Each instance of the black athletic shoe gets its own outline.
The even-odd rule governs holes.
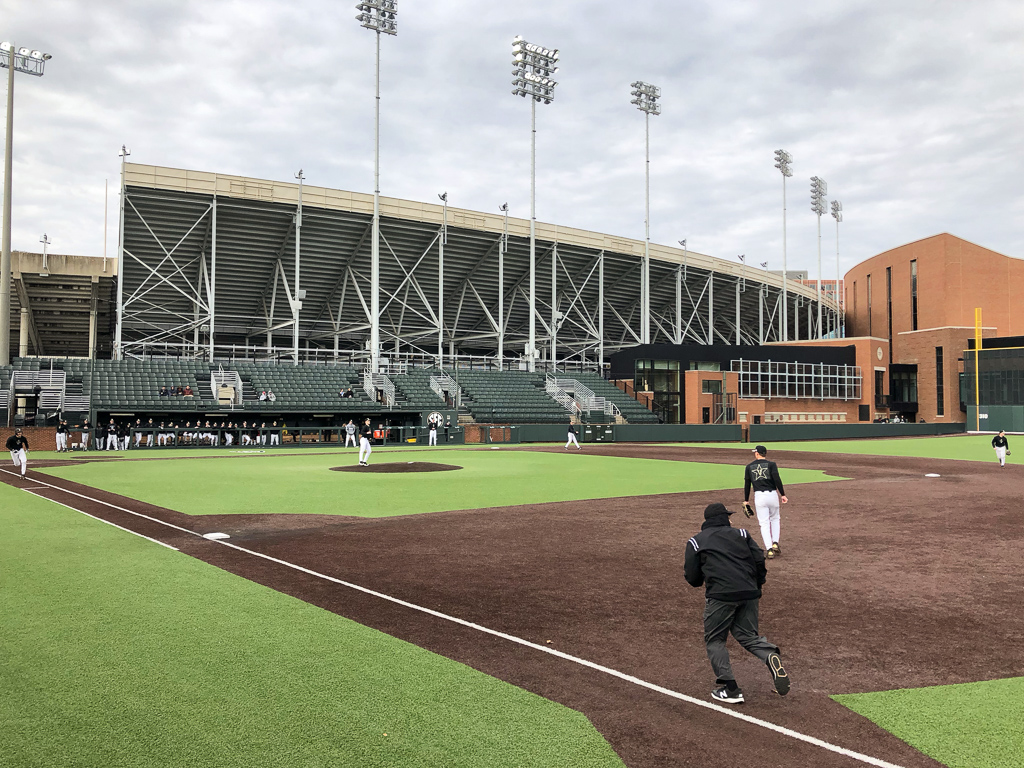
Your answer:
[[[766,663],[769,668],[772,675],[775,688],[779,695],[784,696],[789,692],[790,686],[790,682],[788,675],[783,666],[779,653],[770,653],[767,659]]]
[[[781,554],[781,549],[778,542],[774,542],[771,548],[774,552],[776,557],[780,556]]]
[[[711,692],[711,698],[716,701],[725,703],[736,704],[742,704],[745,700],[742,692],[739,688],[731,693],[726,686],[721,686]]]

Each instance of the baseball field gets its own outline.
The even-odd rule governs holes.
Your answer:
[[[713,500],[738,510],[749,446],[605,444],[568,452],[557,446],[376,449],[369,472],[357,469],[355,450],[287,449],[55,454],[32,451],[27,479],[0,471],[0,556],[3,567],[0,765],[23,766],[624,766],[1024,766],[1024,614],[1020,606],[1023,528],[1018,495],[1024,473],[1014,454],[1000,470],[985,435],[961,437],[768,445],[791,499],[782,512],[782,556],[772,561],[761,604],[761,631],[780,646],[794,689],[781,699],[763,665],[730,641],[734,665],[747,702],[738,708],[711,702],[714,679],[701,642],[703,594],[682,579],[683,550]],[[758,529],[740,514],[732,525]]]

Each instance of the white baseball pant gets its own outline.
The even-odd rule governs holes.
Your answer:
[[[754,491],[754,505],[766,551],[774,544],[780,541],[780,526],[781,522],[780,509],[780,499],[777,491]]]
[[[995,450],[997,458],[999,462],[1000,466],[1005,466],[1005,460],[1007,448],[1003,447],[996,447]]]
[[[360,439],[359,462],[368,462],[369,457],[372,452],[372,447],[369,440],[362,436]]]
[[[568,449],[573,444],[578,448],[580,448],[576,433],[571,432],[567,432],[567,442],[564,448]]]
[[[20,473],[24,478],[27,468],[27,455],[25,449],[23,448],[16,451],[11,451],[10,453],[16,469],[20,469]]]

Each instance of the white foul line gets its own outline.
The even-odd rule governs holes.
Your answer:
[[[224,546],[363,593],[469,628],[578,664],[661,694],[753,724],[792,738],[879,768],[903,768],[902,766],[847,749],[785,727],[680,693],[602,665],[496,630],[446,614],[349,582],[344,581],[280,559],[236,545],[224,540],[203,540]],[[52,489],[69,494],[161,524],[179,531],[203,538],[202,534],[175,525],[119,506],[38,480],[33,480]],[[148,539],[164,546],[175,549],[153,539]],[[4,469],[7,474],[16,474]],[[53,502],[68,507],[59,502]]]

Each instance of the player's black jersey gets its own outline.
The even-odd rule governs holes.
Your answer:
[[[755,492],[760,491],[777,491],[781,495],[785,495],[783,484],[780,477],[776,463],[765,459],[757,459],[746,466],[744,484],[744,499],[748,498],[752,487]]]
[[[568,425],[568,433],[571,434],[579,436],[578,435],[578,431],[574,424],[570,422]]]
[[[56,432],[62,434],[68,432],[68,428],[66,424],[61,423],[56,427]]]
[[[23,436],[11,435],[6,442],[6,448],[10,451],[17,451],[23,448],[27,449],[29,447],[27,439]]]
[[[372,427],[365,425],[360,428],[360,434],[361,438],[367,439],[368,441],[372,439],[373,435]]]
[[[1008,441],[1006,437],[1000,435],[996,435],[992,440],[992,446],[995,448],[1008,448]]]

